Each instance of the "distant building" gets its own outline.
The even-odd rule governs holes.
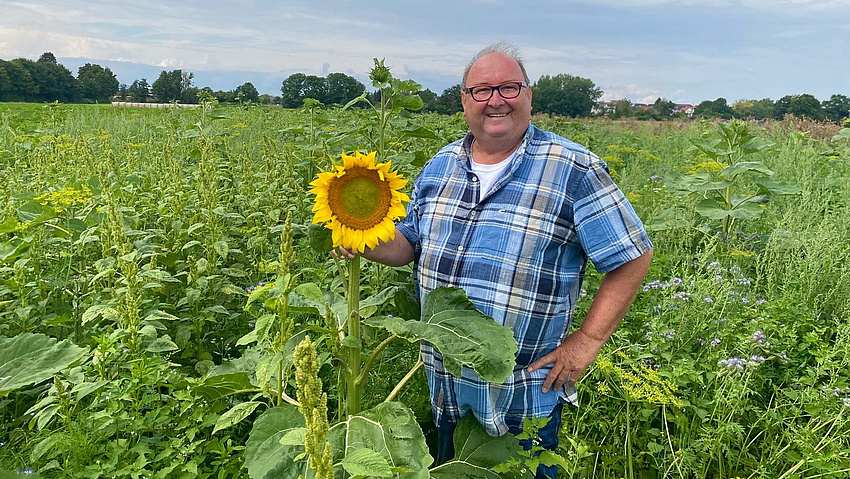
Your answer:
[[[623,100],[598,101],[593,110],[593,114],[604,115],[611,113],[615,110],[618,103]],[[676,103],[674,107],[674,112],[682,112],[685,116],[690,117],[694,114],[695,107],[693,104]],[[648,110],[653,108],[654,104],[635,102],[630,104],[633,111]]]
[[[680,112],[684,113],[687,117],[691,117],[695,110],[695,106],[691,104],[687,104],[677,103],[674,108],[676,112]]]

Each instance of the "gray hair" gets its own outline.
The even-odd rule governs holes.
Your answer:
[[[499,42],[490,45],[478,52],[471,60],[464,69],[461,86],[465,88],[469,72],[473,65],[480,59],[485,56],[493,53],[497,53],[508,57],[516,61],[522,72],[525,82],[531,84],[523,62],[517,47],[509,43],[503,42]]]

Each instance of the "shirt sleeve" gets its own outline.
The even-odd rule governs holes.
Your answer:
[[[652,244],[641,221],[622,191],[618,188],[609,175],[607,165],[600,159],[591,153],[589,168],[579,185],[574,204],[574,214],[576,229],[583,248],[596,269],[602,273],[608,272],[642,255],[652,248]]]
[[[411,200],[406,209],[406,217],[396,223],[396,227],[405,237],[414,249],[414,256],[418,259],[421,248],[420,242],[419,217],[420,206],[419,208],[419,186],[418,179],[414,183],[413,190],[410,196]]]

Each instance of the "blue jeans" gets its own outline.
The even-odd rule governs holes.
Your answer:
[[[453,434],[457,423],[447,421],[445,417],[436,425],[438,442],[438,452],[437,465],[442,464],[454,458]],[[538,431],[541,441],[540,445],[547,450],[556,450],[559,443],[558,438],[558,433],[561,427],[562,421],[561,413],[563,404],[559,403],[550,415],[548,423]],[[541,464],[538,468],[535,479],[557,479],[557,466],[545,466]],[[507,425],[511,434],[518,435],[522,430],[522,420],[509,420]],[[531,447],[531,439],[520,441],[520,445],[528,451]]]

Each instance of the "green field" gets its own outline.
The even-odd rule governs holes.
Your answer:
[[[327,108],[314,104],[295,110],[251,106],[156,110],[89,105],[0,104],[0,477],[164,477],[296,477],[306,472],[302,428],[286,436],[281,425],[304,420],[287,401],[318,402],[318,391],[298,391],[293,349],[308,334],[316,344],[318,364],[306,368],[320,379],[326,394],[335,476],[461,477],[431,466],[426,450],[399,469],[388,468],[400,457],[391,444],[386,455],[337,451],[340,429],[362,433],[341,407],[351,396],[342,366],[354,349],[351,338],[337,330],[345,318],[343,264],[316,250],[308,182],[346,153],[375,151],[411,180],[430,155],[467,132],[463,118],[389,110]],[[651,269],[630,313],[578,386],[581,407],[565,409],[559,454],[564,477],[635,478],[765,478],[848,477],[850,468],[850,129],[799,120],[765,123],[580,121],[540,116],[533,123],[583,144],[602,157],[650,231],[656,249]],[[391,412],[373,412],[418,361],[418,348],[365,320],[358,343],[366,369],[361,388],[363,416],[386,430],[415,426],[416,446],[434,445],[425,375],[418,369],[395,396]],[[393,268],[362,262],[359,312],[365,318],[415,318],[410,267]],[[580,321],[602,276],[589,269],[577,317]],[[482,465],[478,477],[499,477],[486,470],[508,457],[470,457],[458,468]],[[516,456],[507,478],[532,460]]]

